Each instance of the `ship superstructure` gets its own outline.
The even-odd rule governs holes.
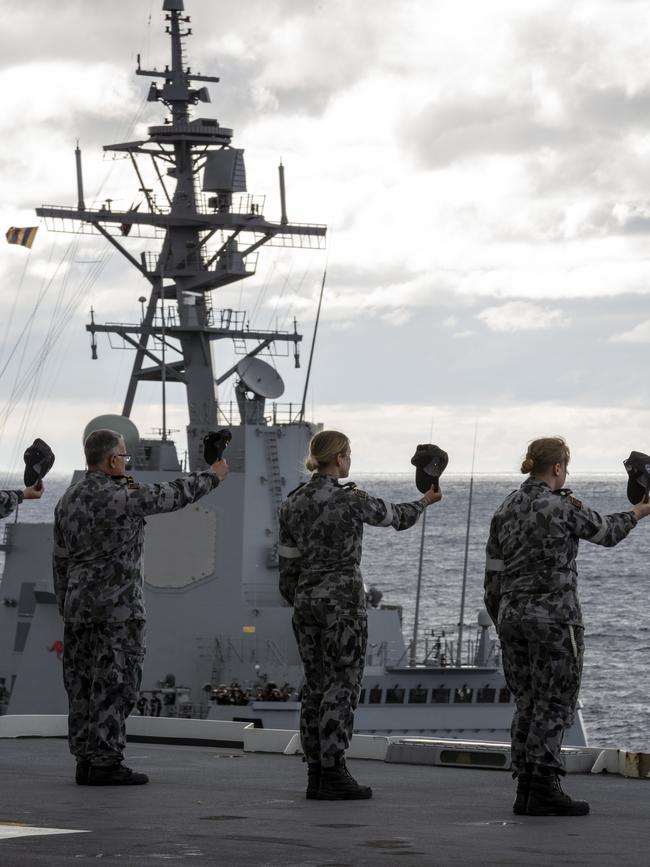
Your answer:
[[[286,213],[283,172],[280,168],[281,216],[276,223],[264,217],[264,197],[248,193],[243,149],[233,146],[233,131],[212,118],[192,114],[211,99],[208,87],[219,79],[191,72],[185,57],[185,41],[191,31],[183,0],[163,0],[171,51],[170,63],[162,70],[142,68],[139,57],[136,73],[152,79],[147,99],[162,103],[168,113],[161,124],[150,126],[147,138],[104,147],[132,161],[142,199],[127,210],[114,210],[110,199],[97,209],[85,207],[81,155],[77,147],[77,206],[43,206],[36,211],[54,230],[98,232],[129,261],[149,287],[139,324],[97,322],[93,313],[87,328],[95,358],[99,333],[114,335],[135,351],[121,416],[102,416],[87,427],[114,427],[124,433],[136,480],[146,482],[177,477],[183,469],[166,423],[166,385],[180,383],[187,394],[187,465],[190,471],[203,468],[202,439],[208,431],[227,425],[233,433],[227,456],[231,472],[226,482],[205,499],[179,512],[147,519],[145,576],[148,634],[141,712],[249,719],[283,728],[296,727],[302,671],[291,628],[291,613],[278,592],[277,515],[281,500],[304,479],[302,460],[317,424],[305,420],[305,394],[293,404],[277,403],[285,390],[280,374],[260,356],[287,354],[299,367],[301,335],[295,322],[291,331],[254,329],[243,311],[216,308],[212,298],[220,288],[253,275],[260,248],[273,245],[321,249],[327,231],[323,225],[289,222]],[[507,738],[512,706],[486,622],[479,623],[477,643],[468,659],[446,658],[439,647],[418,664],[403,639],[399,608],[370,600],[368,665],[356,724],[364,731]],[[62,627],[51,588],[51,524],[7,524],[6,561],[0,595],[0,677],[5,678],[9,713],[64,713],[67,707],[61,680]],[[141,439],[131,419],[140,382],[161,383],[162,437]],[[242,357],[228,370],[214,371],[211,343],[231,339]],[[218,387],[233,377],[236,409],[219,403]],[[139,238],[159,238],[159,252],[133,252]],[[158,189],[146,187],[142,164],[153,166]],[[572,742],[585,740],[580,724]]]

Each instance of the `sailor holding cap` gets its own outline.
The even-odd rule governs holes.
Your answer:
[[[601,517],[564,488],[570,451],[562,437],[551,437],[531,441],[520,471],[530,474],[519,489],[509,495],[493,516],[486,552],[485,604],[499,634],[505,676],[516,703],[511,732],[512,765],[517,782],[517,795],[512,809],[515,814],[542,815],[584,815],[589,812],[588,802],[572,800],[560,787],[559,776],[564,774],[560,751],[564,732],[572,724],[580,685],[584,649],[582,616],[577,591],[576,558],[580,539],[611,548],[623,540],[642,518],[650,514],[650,503],[639,503],[630,510]]]
[[[15,510],[24,500],[31,499],[39,499],[44,494],[44,488],[41,482],[34,485],[28,486],[21,490],[12,490],[0,491],[0,518],[5,518]]]
[[[305,673],[302,695],[300,729],[303,752],[308,765],[308,783],[306,797],[330,800],[371,798],[371,787],[359,785],[346,769],[344,755],[350,741],[363,672],[367,639],[367,616],[363,583],[360,568],[364,524],[403,530],[413,526],[426,507],[440,500],[443,494],[429,489],[420,500],[401,504],[391,504],[357,489],[353,483],[341,485],[339,480],[349,476],[351,458],[350,443],[346,435],[336,431],[322,431],[312,438],[306,468],[314,472],[311,480],[290,494],[280,510],[280,593],[294,607],[293,626]]]
[[[68,721],[70,750],[77,760],[75,780],[79,785],[140,785],[149,781],[145,774],[134,772],[122,764],[125,745],[125,720],[135,705],[140,685],[145,647],[145,613],[143,591],[143,552],[145,516],[178,510],[210,493],[228,474],[227,462],[217,459],[206,472],[196,472],[169,482],[138,484],[125,474],[128,457],[123,436],[113,430],[95,430],[83,443],[88,470],[83,478],[70,486],[56,505],[54,529],[54,585],[58,607],[65,622],[63,669],[70,710]]]
[[[43,496],[44,490],[42,479],[54,463],[54,455],[48,445],[41,439],[37,439],[24,453],[25,466],[24,477],[24,489],[0,491],[0,519],[8,516],[26,499],[38,499]]]

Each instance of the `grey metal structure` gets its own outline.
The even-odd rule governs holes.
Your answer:
[[[162,439],[140,439],[130,425],[135,478],[144,482],[174,478],[182,472],[175,445],[168,437],[164,408],[166,382],[183,383],[187,392],[189,469],[202,468],[202,436],[231,420],[232,412],[218,402],[216,386],[235,375],[238,418],[227,454],[231,472],[226,482],[202,501],[179,512],[147,519],[145,558],[145,587],[148,616],[148,644],[141,711],[152,712],[160,700],[163,714],[256,719],[263,725],[295,729],[302,671],[291,628],[291,613],[278,592],[277,513],[283,497],[303,480],[302,459],[317,425],[304,420],[304,398],[286,406],[273,402],[284,390],[280,376],[257,356],[282,345],[291,349],[297,367],[301,337],[295,324],[291,332],[254,330],[239,311],[213,309],[211,292],[253,274],[257,252],[264,244],[316,248],[324,243],[325,226],[288,222],[281,171],[282,213],[279,222],[270,222],[262,213],[263,200],[247,193],[243,151],[232,146],[233,132],[210,117],[191,117],[190,108],[210,100],[206,84],[219,79],[194,73],[186,66],[184,40],[189,33],[183,0],[163,0],[171,46],[171,63],[162,71],[137,68],[137,74],[153,78],[147,99],[165,104],[170,114],[163,124],[150,127],[148,139],[110,145],[104,149],[129,155],[137,175],[144,203],[125,211],[112,211],[110,201],[96,211],[85,207],[80,153],[77,147],[77,207],[44,206],[36,210],[54,229],[100,232],[151,284],[140,325],[98,324],[92,315],[88,328],[94,358],[97,333],[115,334],[136,350],[120,423],[131,416],[139,382],[152,380],[163,384]],[[431,641],[420,663],[403,641],[400,608],[371,602],[367,664],[357,722],[360,731],[506,740],[513,711],[487,621],[480,622],[469,659],[462,664],[453,650]],[[0,586],[0,670],[10,696],[4,707],[12,714],[66,712],[59,660],[63,629],[54,602],[50,562],[52,527],[47,524],[7,524],[5,569]],[[227,338],[245,346],[241,362],[220,374],[214,370],[210,342]],[[152,234],[161,238],[160,255],[134,255],[126,244]],[[152,161],[162,194],[159,198],[144,183],[139,161]],[[249,700],[237,705],[219,703],[227,693],[234,681],[249,691]],[[567,742],[586,742],[580,719]],[[270,685],[287,685],[283,702]]]

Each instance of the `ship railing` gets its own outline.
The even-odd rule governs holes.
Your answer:
[[[93,223],[100,221],[104,231],[113,236],[135,238],[164,240],[168,226],[136,222],[122,224],[108,219],[113,210],[104,201],[99,208],[93,208],[94,221],[86,221],[80,220],[78,207],[46,204],[42,206],[43,210],[57,210],[58,215],[45,215],[45,224],[49,231],[77,234],[99,234]],[[291,222],[292,228],[296,228],[298,232],[278,232],[269,237],[267,233],[256,227],[252,218],[251,225],[240,229],[240,238],[245,237],[247,246],[263,241],[265,247],[293,248],[319,250],[325,249],[326,243],[325,235],[326,225],[322,224]],[[247,201],[251,201],[250,207],[265,197],[255,196],[244,196],[243,204],[227,210],[237,216],[248,214],[252,217],[258,216],[245,209]],[[212,239],[219,239],[222,245],[231,235],[232,231],[220,230],[213,235]],[[155,202],[154,209],[149,213],[165,215],[171,211],[168,205],[164,207]],[[197,213],[214,213],[214,208],[204,208],[202,203],[197,202]],[[149,272],[154,273],[158,270],[158,255],[153,252],[154,266]],[[315,229],[323,233],[300,232],[300,229],[306,230]],[[105,211],[107,219],[103,222],[101,216]],[[145,216],[145,212],[141,209],[140,216]],[[128,215],[129,211],[119,212]],[[70,212],[69,218],[65,212]]]
[[[163,705],[160,709],[159,713],[155,712],[152,714],[150,709],[147,705],[145,712],[142,716],[153,716],[167,718],[190,719],[204,719],[207,717],[210,705],[204,702],[199,703],[191,702],[182,702],[171,705]],[[142,696],[152,692],[151,690],[144,690],[139,694]]]
[[[273,402],[270,406],[266,404],[264,412],[257,423],[264,425],[279,425],[296,424],[306,419],[301,419],[302,404],[296,403],[283,404]],[[240,421],[240,414],[236,402],[230,401],[217,403],[217,417],[220,423],[228,425],[238,425]]]
[[[232,195],[227,212],[235,215],[255,217],[263,215],[266,196],[262,194],[253,194],[244,193]],[[220,198],[213,193],[208,193],[200,192],[196,198],[196,208],[200,213],[211,214],[220,209],[216,206]]]
[[[232,329],[238,331],[244,330],[247,322],[247,312],[244,310],[237,310],[230,308],[214,308],[206,295],[206,302],[208,321],[211,326],[223,329]]]
[[[326,246],[325,236],[321,234],[300,234],[284,233],[280,232],[265,241],[265,246],[270,247],[295,248],[302,249],[323,250]],[[327,226],[320,224],[309,224],[292,222],[292,226],[299,228],[312,228],[325,229]],[[257,232],[253,230],[249,232],[253,235],[253,243],[263,240],[266,236],[263,232]]]
[[[162,264],[164,276],[185,275],[197,273],[223,273],[234,276],[250,276],[256,273],[258,254],[255,250],[245,256],[238,250],[224,250],[219,254],[220,247],[215,246],[200,250],[196,249],[188,253],[178,260],[170,259]],[[161,268],[160,257],[157,252],[148,251],[141,254],[142,265],[148,274],[158,274]]]
[[[45,225],[49,231],[77,234],[99,234],[92,222],[81,221],[76,215],[79,209],[75,206],[49,205],[43,205],[44,209],[55,209],[59,211],[70,211],[70,217],[64,216],[45,216]],[[102,228],[109,234],[113,236],[146,239],[164,239],[166,232],[165,227],[157,226],[141,223],[126,224],[122,225],[117,222],[102,222]],[[111,211],[104,205],[98,209],[100,213],[105,210],[107,214]]]
[[[418,640],[415,653],[412,653],[414,643],[410,641],[394,667],[402,667],[410,665],[414,659],[418,665],[435,668],[440,667],[476,666],[480,642],[480,635],[466,638],[463,643],[459,659],[458,638],[452,634],[445,636],[428,636]],[[489,666],[500,664],[500,647],[498,641],[493,639],[490,643],[486,659],[482,664]]]

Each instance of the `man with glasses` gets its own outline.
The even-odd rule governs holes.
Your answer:
[[[125,722],[136,702],[140,686],[145,648],[145,611],[143,593],[143,553],[145,516],[178,510],[211,492],[229,473],[225,460],[216,461],[209,469],[167,482],[138,484],[124,474],[129,457],[122,435],[110,430],[96,430],[83,443],[88,470],[83,478],[68,488],[55,508],[53,573],[58,607],[65,623],[63,662],[64,682],[69,702],[69,747],[77,762],[75,780],[79,785],[137,785],[147,783],[149,778],[122,765],[126,743]]]

